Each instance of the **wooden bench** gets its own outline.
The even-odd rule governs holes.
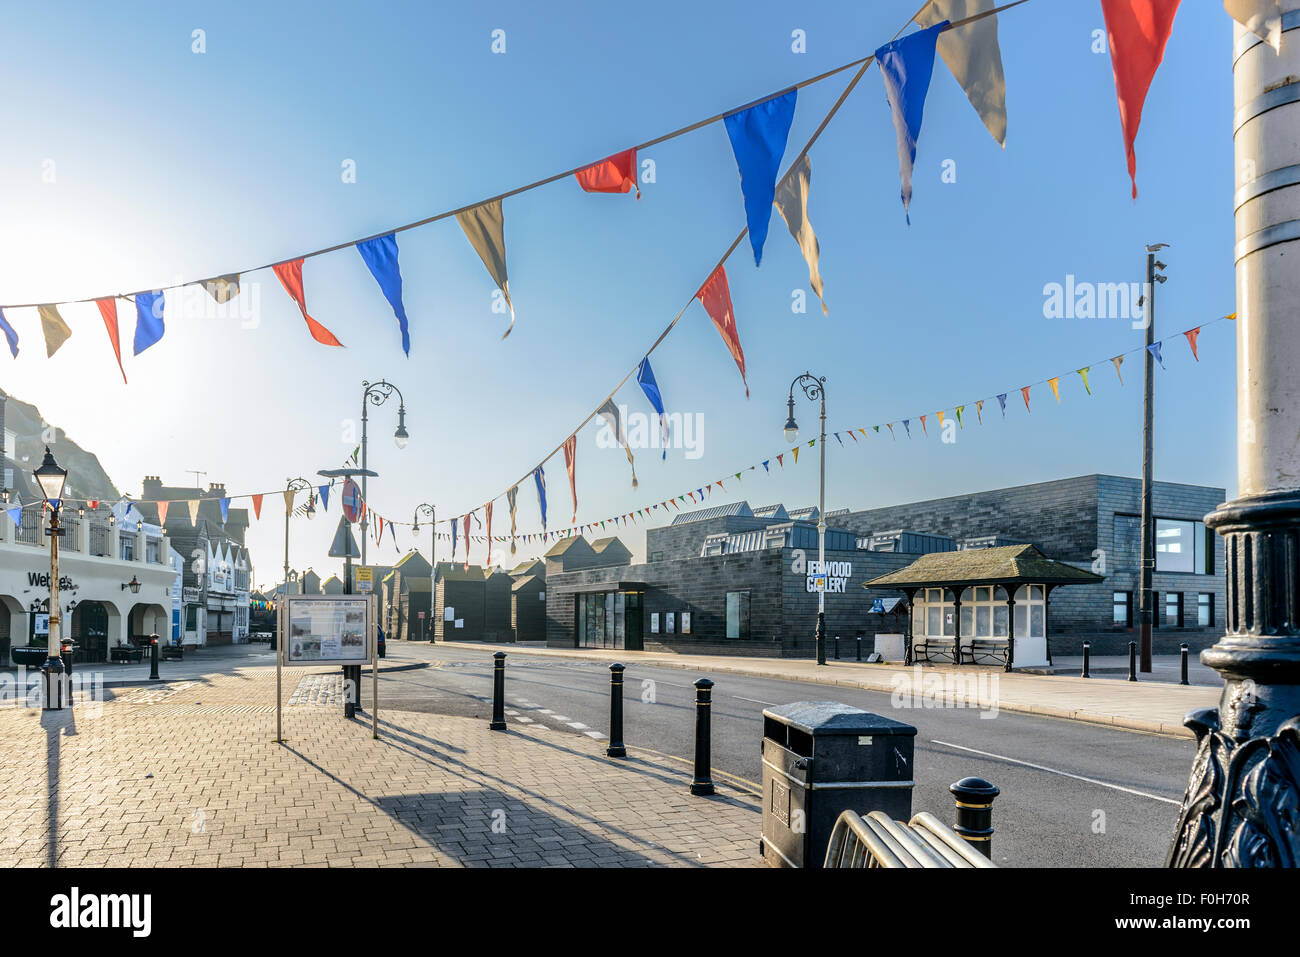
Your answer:
[[[110,661],[120,663],[139,663],[143,661],[143,650],[136,646],[129,645],[127,646],[115,646],[110,649]]]
[[[168,643],[165,644],[160,642],[159,647],[160,660],[183,660],[183,648],[181,645]]]
[[[950,662],[957,663],[956,653],[954,649],[954,639],[950,639],[946,638],[927,638],[913,643],[913,661],[922,659],[931,663],[935,657],[940,657]]]
[[[962,648],[962,656],[972,664],[977,664],[986,661],[994,661],[1006,665],[1009,652],[1009,639],[995,638],[976,638]]]

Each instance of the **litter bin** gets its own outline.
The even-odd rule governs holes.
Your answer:
[[[764,736],[762,742],[762,777],[763,799],[761,852],[770,866],[818,868],[822,866],[835,821],[845,809],[864,815],[878,809],[901,821],[911,819],[915,727],[838,702],[807,701],[764,710]]]

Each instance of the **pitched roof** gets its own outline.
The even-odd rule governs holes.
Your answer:
[[[516,579],[511,587],[511,591],[518,591],[523,589],[535,582],[540,582],[544,584],[545,578],[537,575],[524,575]]]
[[[601,553],[612,544],[616,543],[626,551],[626,547],[617,536],[610,536],[592,541],[591,546],[596,553]]]
[[[568,549],[580,541],[585,543],[585,539],[581,536],[569,536],[560,540],[547,551],[543,556],[549,558],[557,557],[568,551]]]
[[[522,562],[508,572],[513,576],[517,576],[527,574],[532,574],[531,570],[536,566],[543,563],[539,559],[533,559]],[[544,569],[544,564],[541,568]]]
[[[864,583],[863,587],[869,588],[958,584],[967,583],[1001,583],[1074,584],[1100,582],[1105,577],[1047,557],[1033,545],[1024,544],[963,551],[936,552],[924,555],[908,566]]]
[[[675,515],[671,523],[673,525],[680,525],[722,517],[753,517],[753,513],[746,500],[725,505],[683,512]]]

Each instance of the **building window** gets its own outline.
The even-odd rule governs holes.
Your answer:
[[[125,561],[135,561],[135,536],[130,534],[121,534],[119,537],[119,559]]]
[[[1165,621],[1168,626],[1179,628],[1183,627],[1183,594],[1179,592],[1168,592],[1165,596]]]
[[[161,539],[151,538],[146,539],[146,562],[154,564],[162,564],[162,556],[161,547],[162,543]]]
[[[1133,595],[1131,591],[1118,591],[1113,593],[1113,623],[1122,627],[1131,628],[1133,624]]]
[[[658,562],[663,560],[663,552],[661,551],[650,552],[649,558],[649,562]]]
[[[917,593],[914,622],[919,623],[926,638],[954,637],[956,626],[955,605],[952,592],[945,589],[932,588],[923,590]],[[1000,634],[1005,635],[1006,617],[1006,607],[1003,603],[1000,621],[1002,630]]]
[[[1029,637],[1040,638],[1045,637],[1045,599],[1043,586],[1039,585],[1019,586],[1015,595],[1015,634],[1017,638]]]
[[[750,622],[750,590],[730,592],[726,593],[726,637],[734,639],[747,639],[751,637]]]
[[[1214,533],[1200,521],[1155,517],[1155,535],[1156,571],[1215,575],[1215,550]],[[1141,520],[1137,515],[1117,514],[1114,518],[1114,546],[1117,567],[1140,568],[1140,550]]]
[[[21,523],[17,531],[17,541],[28,544],[37,544],[40,540],[40,513],[34,509],[24,508],[22,512]]]
[[[962,591],[961,626],[962,637],[1006,637],[1006,601],[997,597],[994,586],[976,586]],[[937,599],[939,590],[934,590]],[[1001,615],[997,614],[1000,607]]]
[[[1199,593],[1197,600],[1197,624],[1201,627],[1213,627],[1215,622],[1214,615],[1214,597],[1213,593]]]

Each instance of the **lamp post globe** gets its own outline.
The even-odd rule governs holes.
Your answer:
[[[399,408],[399,423],[394,434],[394,439],[396,447],[400,450],[406,448],[409,441],[409,434],[405,426],[405,408],[402,404]]]
[[[33,473],[46,501],[53,502],[61,500],[67,476],[67,470],[59,467],[47,445],[42,463]]]
[[[49,628],[47,647],[47,659],[42,667],[43,710],[63,710],[67,705],[66,675],[61,656],[61,615],[59,597],[58,541],[61,530],[59,526],[59,508],[67,477],[67,470],[59,467],[50,450],[46,447],[43,461],[33,474],[43,494],[50,513],[50,537]]]

